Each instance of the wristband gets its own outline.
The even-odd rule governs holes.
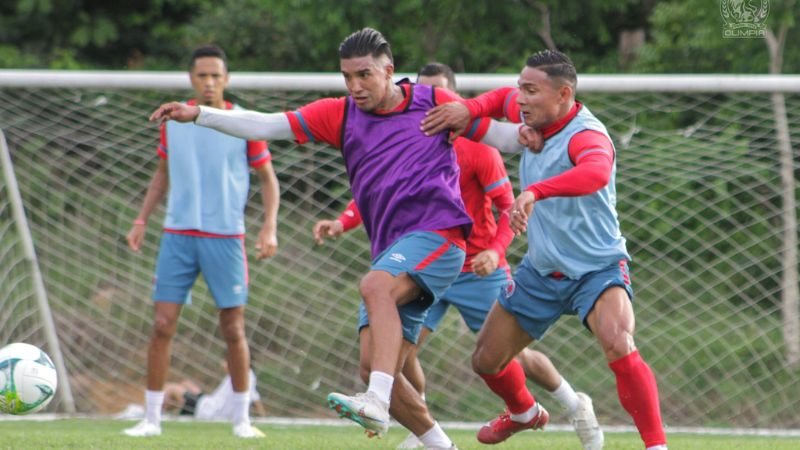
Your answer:
[[[133,222],[134,225],[145,225],[147,224],[146,220],[140,219],[135,219]]]

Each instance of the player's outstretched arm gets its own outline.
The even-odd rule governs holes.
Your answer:
[[[179,102],[171,102],[169,103],[163,104],[152,113],[149,120],[155,122],[163,122],[169,120],[174,120],[180,122],[189,122],[195,120],[200,112],[199,106],[192,106]]]
[[[289,120],[285,113],[264,113],[246,110],[223,110],[205,106],[199,106],[200,112],[195,121],[197,125],[208,127],[233,136],[249,140],[294,140],[296,136],[292,130]]]
[[[162,105],[151,114],[150,121],[161,121],[174,120],[180,122],[188,122],[193,121],[198,125],[210,128],[237,137],[249,140],[294,140],[295,136],[292,130],[288,119],[284,113],[265,113],[243,110],[225,110],[204,106],[192,106],[178,102],[171,102]]]

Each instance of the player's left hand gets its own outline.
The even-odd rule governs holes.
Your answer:
[[[526,232],[528,219],[533,210],[535,200],[535,196],[531,191],[525,190],[515,199],[511,209],[511,218],[510,225],[516,236],[520,236]]]
[[[484,277],[493,273],[497,270],[499,263],[499,255],[494,249],[488,249],[481,252],[474,257],[472,261],[472,268],[474,273],[479,276]]]
[[[529,149],[532,153],[540,153],[544,146],[544,141],[543,134],[538,130],[526,125],[520,126],[519,133],[518,142]]]
[[[262,227],[261,232],[260,230],[256,244],[256,256],[258,260],[274,256],[276,254],[278,246],[276,231],[269,227]]]
[[[449,129],[453,131],[449,139],[451,143],[459,136],[465,132],[471,118],[470,113],[466,106],[459,102],[450,102],[433,108],[426,112],[426,116],[421,123],[421,130],[428,136],[430,136]]]

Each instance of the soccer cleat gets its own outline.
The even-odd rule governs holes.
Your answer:
[[[481,443],[488,444],[496,444],[504,441],[514,434],[521,431],[528,429],[536,430],[543,429],[549,420],[549,414],[540,403],[537,414],[529,421],[525,423],[517,422],[511,420],[510,415],[507,411],[480,429],[477,434],[477,438]]]
[[[410,434],[395,448],[400,449],[414,449],[423,447],[423,443],[419,439],[417,436],[412,433],[408,433]]]
[[[369,437],[377,436],[382,437],[388,430],[390,417],[387,405],[380,401],[374,393],[368,391],[365,393],[359,393],[353,396],[349,396],[338,393],[330,393],[327,398],[329,407],[337,412],[339,417],[351,420],[362,426]]]
[[[248,439],[263,438],[266,436],[262,431],[256,428],[249,423],[242,423],[233,427],[233,433],[236,437]]]
[[[424,450],[458,450],[458,449],[454,443],[449,447],[425,447]]]
[[[585,393],[578,392],[577,394],[579,401],[578,407],[571,417],[570,420],[584,450],[602,450],[604,442],[604,435],[600,427],[594,411],[591,398]]]
[[[133,437],[140,437],[157,436],[161,435],[161,429],[160,425],[153,424],[147,421],[148,420],[143,420],[133,427],[123,430],[123,434]]]

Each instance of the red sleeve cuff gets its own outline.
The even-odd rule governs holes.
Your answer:
[[[525,190],[533,193],[536,201],[542,200],[546,198],[543,191],[542,190],[538,185],[538,183],[534,183],[527,187]]]
[[[340,215],[337,219],[343,226],[343,231],[348,231],[359,226],[363,222],[360,213],[357,207],[354,200],[351,200],[345,209]]]

